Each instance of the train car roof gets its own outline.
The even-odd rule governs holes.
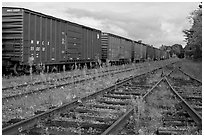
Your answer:
[[[155,47],[148,44],[142,43],[143,42],[133,41],[136,43],[143,44],[141,45],[146,46],[153,47],[155,49],[161,50],[160,49]]]
[[[102,32],[102,33],[110,35],[116,37],[124,39],[131,41],[134,41],[132,40],[127,38],[114,34],[106,32]]]
[[[24,11],[36,14],[42,16],[49,18],[51,18],[57,20],[63,21],[66,22],[80,26],[81,26],[88,29],[99,31],[101,32],[102,31],[94,28],[93,28],[83,25],[68,21],[69,20],[66,20],[59,18],[49,15],[48,15],[38,12],[28,9],[20,7],[1,7],[3,8],[16,9],[20,9]]]

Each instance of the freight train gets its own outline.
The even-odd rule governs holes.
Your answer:
[[[112,64],[119,64],[144,61],[149,60],[159,60],[168,58],[168,53],[149,45],[113,34],[104,32],[96,29],[47,15],[24,8],[8,7],[3,7],[2,10],[2,68],[6,71],[11,70],[17,74],[21,72],[28,72],[31,66],[37,69],[42,65],[49,66],[49,69],[61,69],[64,67],[69,67],[76,63],[81,65],[88,64],[96,64],[99,62],[109,62]]]

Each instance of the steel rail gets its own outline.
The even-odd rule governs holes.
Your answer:
[[[80,99],[71,101],[71,102],[66,103],[61,106],[50,110],[34,116],[27,119],[6,127],[2,129],[2,134],[5,135],[15,135],[20,133],[22,131],[31,128],[35,125],[40,121],[51,118],[54,115],[60,112],[62,112],[68,109],[70,109],[79,104],[80,104],[81,101],[85,101],[88,99],[93,98],[99,95],[104,93],[115,89],[115,87],[119,87],[126,83],[127,82],[137,77],[151,72],[155,70],[159,69],[175,62],[170,62],[169,64],[163,65],[159,67],[155,67],[155,68],[150,70],[146,72],[142,72],[141,74],[132,76],[130,77],[129,78],[117,83],[116,84],[105,89],[103,89],[99,91],[94,93],[87,96],[81,97]]]
[[[2,101],[5,102],[7,101],[8,103],[8,100],[15,98],[19,98],[25,96],[34,94],[39,93],[40,93],[47,90],[56,88],[69,85],[83,82],[87,80],[90,80],[96,78],[96,76],[95,76],[91,78],[83,79],[75,81],[62,84],[56,85],[51,86],[40,89],[30,91],[30,92],[23,93],[11,95],[12,96],[7,96],[2,98]],[[116,72],[111,72],[111,76],[113,74],[117,74],[119,73],[131,71],[135,69],[138,69],[136,68],[130,68],[123,70],[121,68],[121,72],[120,70]],[[98,77],[103,77],[109,75],[110,73],[106,74],[102,74],[101,76]],[[170,64],[168,64],[166,65],[159,68],[161,68],[166,66]],[[176,62],[171,63],[173,64]],[[61,80],[63,80],[62,78]]]
[[[15,98],[19,98],[24,96],[31,95],[37,93],[38,93],[51,89],[58,88],[60,87],[69,85],[83,82],[88,80],[95,79],[96,77],[95,75],[94,77],[88,78],[86,80],[86,78],[79,80],[71,82],[61,84],[57,85],[55,85],[47,87],[40,89],[35,90],[28,92],[24,93],[16,94],[9,96],[3,97],[2,99],[3,103],[4,101],[8,101],[10,99]],[[127,72],[135,69],[128,69],[126,70],[118,71],[114,73],[115,72],[111,72],[111,76],[113,74],[123,73],[121,72]],[[103,77],[108,75],[110,74],[103,74],[100,76],[98,77]]]
[[[115,122],[105,131],[101,134],[104,135],[113,135],[117,134],[120,129],[125,125],[127,120],[128,120],[131,115],[133,115],[134,111],[134,108],[133,107],[130,109],[121,117]],[[155,87],[157,87],[158,84],[164,80],[164,77],[162,77],[156,84],[152,86],[152,87],[142,98],[142,100],[144,100],[148,97],[147,96],[151,94]],[[167,76],[171,74],[174,70],[171,71],[171,72],[167,74]]]
[[[131,115],[133,115],[134,111],[134,108],[129,109],[122,117],[121,117],[111,125],[108,129],[104,131],[101,135],[116,135],[117,134],[120,129],[121,131],[121,128],[125,125],[127,120],[128,120]]]
[[[53,82],[67,79],[80,77],[82,75],[75,75],[73,76],[69,76],[61,78],[57,78],[56,80],[51,80],[41,81],[37,81],[33,83],[25,83],[14,86],[4,87],[3,86],[2,90],[7,90],[15,88],[25,87],[29,85],[36,85],[41,84],[45,82]],[[109,71],[107,70],[102,73],[107,72],[111,72],[116,70],[117,69],[114,69],[110,70]],[[90,73],[86,74],[88,75],[92,74]],[[124,69],[126,70],[130,69],[129,67],[128,69]],[[118,69],[121,70],[125,70],[123,69]]]
[[[44,81],[39,81],[32,83],[28,83],[20,84],[15,86],[11,86],[2,88],[2,90],[7,90],[15,88],[24,87],[30,85],[28,84],[32,85],[39,84],[46,82],[50,82],[55,81],[57,80],[48,80]],[[122,70],[126,70],[130,69],[130,71],[134,69],[143,68],[145,67],[143,66],[141,67],[140,65],[142,64],[137,64],[139,65],[135,66],[135,68],[131,68],[131,67],[123,69],[124,68],[120,69],[119,68],[119,72],[120,70],[124,71]],[[77,75],[73,76],[69,76],[61,78],[58,78],[57,81],[63,80],[67,79],[72,78],[80,77],[80,75]],[[111,70],[111,72],[116,70],[118,69],[112,69],[110,70],[106,70],[102,73],[106,72],[110,72]],[[173,65],[175,63],[179,61],[177,61],[172,63]],[[92,74],[90,73],[86,75]]]
[[[80,101],[78,100],[85,101],[88,99],[93,98],[108,91],[114,90],[116,88],[114,87],[119,87],[121,86],[132,79],[150,72],[155,70],[160,69],[160,67],[153,70],[147,71],[149,72],[144,72],[139,75],[137,75],[129,77],[129,78],[117,83],[116,84],[105,89],[103,89],[99,91],[89,95],[81,98],[77,100],[72,100],[74,101],[65,104],[59,107],[42,113],[29,118],[25,120],[23,120],[19,122],[4,128],[3,127],[2,134],[5,135],[14,135],[18,134],[22,131],[30,128],[37,124],[40,121],[44,119],[48,119],[48,117],[51,117],[57,113],[62,112],[65,110],[70,109],[79,104],[80,104]]]
[[[202,84],[202,83],[203,82],[198,79],[192,76],[180,69],[178,69],[178,70],[192,79]]]
[[[2,134],[4,135],[9,134],[9,135],[14,134],[18,134],[21,132],[19,131],[25,130],[29,128],[34,126],[39,121],[43,119],[46,119],[47,117],[51,117],[51,116],[68,109],[70,109],[79,104],[80,104],[80,101],[78,100],[85,101],[88,99],[93,98],[98,95],[103,94],[105,92],[115,89],[115,86],[119,87],[123,85],[125,83],[132,79],[134,77],[130,77],[130,78],[120,82],[115,85],[112,86],[89,95],[65,104],[57,108],[55,108],[51,110],[45,112],[38,115],[36,115],[30,118],[17,123],[10,126],[6,127],[2,130]]]
[[[202,117],[198,114],[196,110],[189,105],[179,94],[172,86],[168,80],[166,76],[165,78],[166,82],[167,82],[171,89],[172,93],[176,95],[176,96],[181,102],[181,104],[183,107],[192,118],[197,124],[198,128],[201,129],[202,129]]]
[[[131,108],[121,117],[115,122],[105,131],[101,134],[104,135],[116,135],[121,128],[123,128],[126,123],[126,122],[129,118],[132,114],[133,116],[134,110],[135,108],[133,107]],[[151,94],[154,89],[162,80],[163,82],[163,78],[162,78],[148,91],[142,98],[143,102],[147,97],[147,96]]]

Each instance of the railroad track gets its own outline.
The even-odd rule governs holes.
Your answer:
[[[192,102],[189,102],[185,99],[194,99],[193,104],[196,98],[197,99],[199,100],[199,105],[201,105],[202,104],[201,99],[201,95],[200,97],[196,96],[187,96],[189,97],[184,96],[184,97],[180,95],[180,93],[176,91],[167,78],[168,77],[174,72],[172,71],[152,87],[152,89],[143,96],[142,100],[147,104],[147,102],[152,105],[150,105],[150,109],[154,108],[156,103],[158,105],[157,111],[162,113],[162,121],[156,121],[161,125],[156,128],[154,132],[150,133],[149,132],[151,131],[148,131],[153,127],[148,127],[148,126],[156,119],[154,115],[153,119],[147,124],[143,124],[148,121],[144,120],[145,119],[151,118],[153,117],[147,116],[140,119],[143,119],[139,122],[134,122],[133,123],[134,119],[130,119],[130,117],[135,115],[135,107],[131,108],[128,112],[125,113],[121,119],[116,122],[117,124],[113,125],[112,128],[111,128],[104,133],[102,134],[145,134],[149,133],[149,134],[170,135],[195,134],[202,134],[202,118],[196,110],[199,110],[192,107]],[[151,94],[158,90],[159,88],[162,92],[157,93],[155,97],[151,97]],[[156,102],[157,103],[153,102],[159,98],[160,101],[162,99],[158,96],[163,97],[163,99],[160,103]],[[137,112],[139,112],[139,106],[137,103],[138,106],[136,106]],[[151,87],[148,85],[143,85],[143,87]],[[164,97],[166,93],[168,94],[167,98],[164,98]],[[139,130],[137,126],[134,125],[140,125],[141,130],[140,128]],[[161,84],[162,82],[165,83],[166,87]],[[199,83],[200,83],[198,80],[191,78]],[[124,123],[129,120],[128,124],[124,124]],[[134,132],[135,128],[139,132]],[[170,102],[164,100],[173,100]],[[169,90],[169,91],[165,93],[164,91],[165,91]],[[186,75],[187,74],[182,72],[182,73]],[[149,99],[148,98],[147,100],[148,96],[150,96]],[[146,109],[148,108],[146,104]],[[134,130],[129,130],[130,128]],[[161,88],[161,87],[165,87],[166,88]],[[147,130],[147,128],[151,128]],[[155,126],[155,122],[154,125],[152,126]],[[188,73],[187,76],[189,76]],[[161,110],[162,107],[162,112]]]
[[[12,99],[17,99],[22,97],[29,96],[34,94],[38,94],[49,90],[52,89],[59,88],[65,86],[67,86],[73,84],[82,83],[82,82],[98,78],[99,77],[103,77],[108,75],[112,75],[125,72],[131,71],[138,68],[140,69],[143,67],[139,66],[135,68],[130,68],[123,70],[108,72],[104,73],[106,74],[99,75],[95,75],[92,77],[88,77],[88,74],[86,79],[86,77],[81,79],[77,79],[77,77],[73,78],[73,81],[69,81],[67,80],[71,77],[60,78],[62,79],[57,79],[54,81],[50,83],[49,82],[45,82],[41,81],[33,84],[32,85],[28,84],[18,85],[20,86],[11,87],[13,88],[12,90],[10,86],[9,88],[2,88],[2,100],[3,102],[7,102]]]
[[[59,107],[42,113],[30,118],[14,124],[3,128],[3,134],[63,134],[75,134],[76,131],[80,133],[76,134],[103,134],[109,126],[110,127],[116,121],[117,123],[117,119],[121,119],[125,113],[129,111],[131,98],[144,95],[146,92],[139,89],[135,93],[135,88],[130,88],[134,86],[134,76],[129,78],[120,82],[115,85],[108,88],[92,94],[90,95],[63,105]],[[155,83],[155,81],[151,81],[150,84]],[[145,82],[144,81],[140,81],[140,84]],[[146,75],[145,71],[142,75]],[[68,128],[67,125],[72,125]],[[137,80],[135,83],[139,83]],[[131,91],[134,90],[134,92]]]
[[[161,79],[158,83],[153,86],[151,90],[144,95],[139,103],[138,103],[132,108],[124,115],[123,114],[124,119],[119,121],[121,123],[125,123],[125,121],[128,121],[127,124],[123,124],[120,128],[114,128],[106,132],[106,134],[119,134],[119,135],[123,134],[127,135],[138,134],[147,134],[170,135],[175,135],[202,134],[202,119],[197,113],[189,104],[172,86],[168,80],[165,75],[165,77]]]
[[[180,96],[187,102],[196,114],[200,119],[202,118],[202,82],[199,80],[192,77],[188,74],[179,69],[178,68],[176,73],[171,75],[168,77],[167,78],[169,82],[170,83],[171,83],[173,90],[177,91]],[[197,121],[199,122],[201,121]],[[176,87],[173,87],[174,86]]]
[[[131,71],[135,69],[136,68],[131,68],[123,70],[122,70],[110,72],[105,72],[107,73],[98,76],[88,77],[89,78],[84,78],[77,80],[80,76],[77,76],[72,79],[76,79],[76,80],[70,82],[66,80],[70,79],[70,77],[67,77],[55,80],[50,83],[50,81],[48,81],[48,83],[40,81],[41,82],[37,82],[31,85],[27,84],[20,85],[16,87],[3,88],[2,91],[3,91],[2,96],[3,96],[2,101],[5,102],[5,101],[7,102],[11,99],[16,98],[14,99],[26,96],[43,92],[48,90],[49,89],[60,88],[58,87],[67,86],[73,84],[82,83],[82,82],[90,80],[95,79],[98,77],[104,77],[108,75],[112,75],[125,72]],[[11,90],[13,94],[14,91],[14,94],[12,95],[10,95],[10,90]],[[9,92],[9,95],[3,95],[8,93],[5,92]],[[26,86],[29,86],[29,88],[26,88]],[[60,84],[55,84],[58,83]],[[56,83],[53,83],[54,82]],[[9,88],[9,91],[8,90]],[[20,92],[17,92],[18,91]]]
[[[202,104],[202,100],[200,100],[200,98],[201,96],[197,98],[197,97],[191,95],[187,97],[182,94],[186,92],[186,91],[180,92],[182,91],[178,90],[178,87],[176,91],[169,79],[170,76],[171,78],[171,75],[168,76],[164,78],[165,81],[169,87],[170,90],[176,100],[175,111],[167,111],[164,113],[163,122],[163,126],[157,129],[157,134],[164,135],[179,135],[183,134],[186,135],[193,134],[197,135],[198,134],[202,134],[202,118],[199,112],[195,109],[194,104],[195,103],[194,101],[198,99],[200,104]],[[193,102],[189,101],[189,99],[193,99],[194,100]]]
[[[54,78],[55,76],[53,77],[52,75],[53,78],[52,78],[44,80],[36,81],[29,83],[31,82],[26,82],[26,81],[23,83],[16,85],[12,85],[4,87],[2,87],[2,89],[3,91],[8,90],[14,90],[12,89],[16,90],[16,89],[30,86],[43,84],[45,83],[50,84],[48,83],[53,84],[51,83],[64,80],[75,79],[76,79],[82,76],[80,73],[79,75],[70,76],[60,77],[59,79],[57,75],[57,78]],[[115,69],[116,68],[107,70],[101,72],[97,72],[100,73],[112,72],[116,71],[132,69],[128,67],[127,69],[126,69],[125,65],[123,68],[117,69],[119,68]],[[148,66],[147,63],[147,61],[143,66],[140,64],[138,64],[134,67],[140,69]],[[91,75],[93,73],[91,72],[87,72],[86,75],[87,76]],[[75,73],[77,72],[72,72]],[[8,81],[7,82],[8,84]]]
[[[51,78],[50,80],[40,81],[36,81],[32,83],[25,82],[25,83],[12,86],[3,87],[2,90],[16,89],[25,87],[29,86],[42,84],[47,83],[52,83],[58,81],[73,79],[75,79],[83,76],[80,74],[79,75],[69,76],[62,77],[60,78],[55,78],[57,79]],[[112,69],[110,70],[103,71],[100,73],[112,72],[113,70],[113,72],[117,70],[119,70],[117,69]],[[90,72],[85,75],[88,76],[92,74],[91,72]],[[120,70],[125,70],[123,69],[119,69]],[[139,69],[139,66],[138,67]]]
[[[11,124],[19,121],[23,119],[26,119],[32,116],[41,111],[46,111],[55,107],[61,106],[62,105],[75,99],[79,98],[83,96],[97,91],[96,87],[86,89],[86,87],[83,88],[83,87],[85,83],[81,84],[76,84],[69,86],[72,88],[59,88],[51,90],[47,90],[46,92],[39,92],[39,94],[31,94],[30,96],[26,96],[21,98],[15,99],[8,101],[7,100],[2,102],[2,119],[3,123],[11,123]],[[148,69],[146,69],[138,71],[136,71],[136,75],[138,75],[142,73],[147,71]],[[154,67],[150,68],[148,70],[152,70],[160,66],[155,65]],[[104,83],[103,81],[102,85],[103,85],[107,82]],[[76,89],[75,86],[79,88],[79,89]],[[100,84],[101,88],[104,88]],[[161,65],[165,65],[167,64],[163,64]],[[92,82],[90,83],[94,83],[96,82]],[[88,85],[88,87],[90,86],[92,85]],[[82,89],[82,91],[78,90]],[[8,124],[4,124],[2,125],[6,125]],[[116,82],[120,81],[118,80],[119,81],[114,81]],[[106,83],[109,84],[110,86],[110,83]],[[110,79],[110,78],[111,77],[107,78]],[[101,81],[100,79],[99,82]]]
[[[163,125],[157,129],[157,134],[164,135],[172,135],[191,134],[197,134],[202,133],[202,119],[198,114],[185,98],[183,98],[179,92],[175,90],[173,86],[171,84],[168,79],[173,73],[171,73],[171,75],[166,76],[164,79],[165,82],[172,94],[171,95],[174,100],[175,105],[174,106],[174,110],[168,110],[163,113]]]
[[[187,76],[188,76],[192,79],[196,81],[197,81],[197,82],[202,84],[202,81],[196,78],[185,72],[179,68],[179,71],[186,75]]]

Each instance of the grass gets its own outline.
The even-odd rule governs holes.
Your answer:
[[[132,96],[131,101],[133,102],[131,103],[134,108],[134,112],[133,116],[126,127],[131,130],[124,130],[120,133],[125,134],[150,135],[155,134],[155,130],[156,131],[161,127],[163,127],[163,120],[164,116],[163,115],[165,111],[169,111],[173,114],[177,112],[178,108],[176,107],[179,102],[175,97],[166,84],[162,82],[154,89],[151,95],[150,95],[144,100],[143,101],[141,97],[137,97],[135,100]],[[186,125],[184,125],[186,130],[181,133],[177,133],[179,134],[188,135],[194,135],[201,134],[202,131],[198,131],[197,132],[196,127],[190,126],[186,123]],[[175,129],[175,130],[180,127],[171,127]],[[176,131],[175,134],[177,134]]]
[[[102,78],[98,78],[94,80],[92,80],[88,82],[73,85],[50,91],[44,92],[38,95],[34,95],[19,99],[10,101],[3,105],[3,119],[6,121],[12,118],[23,118],[32,116],[35,111],[40,110],[47,110],[49,107],[54,106],[59,106],[76,98],[79,97],[83,96],[87,94],[90,94],[100,89],[102,89],[109,86],[114,84],[115,80],[109,75],[108,77]],[[87,77],[87,75],[84,76]],[[10,113],[9,114],[9,115],[6,114]]]
[[[9,79],[5,77],[3,77],[2,84],[3,87],[11,86],[14,85],[14,86],[20,84],[29,83],[33,84],[32,83],[40,81],[44,81],[46,79],[42,79],[42,76],[40,75],[31,73],[32,77],[31,79],[31,76],[24,75],[19,77],[10,77]],[[74,74],[79,75],[77,74],[82,74],[83,70],[83,69],[81,70],[63,71],[63,73],[45,73],[47,72],[45,69],[45,72],[42,72],[47,78],[54,79],[65,77],[72,76],[74,76]],[[97,69],[99,73],[103,73],[104,71],[108,71],[116,69],[118,70],[124,68],[128,68],[140,66],[154,65],[154,62],[144,62],[146,63],[141,63],[134,65],[136,64],[130,64],[122,66],[112,66],[104,67]],[[90,69],[92,70],[87,70],[87,73],[94,73],[95,69]],[[158,65],[156,62],[155,65]],[[160,62],[164,62],[166,61],[162,61]]]
[[[3,96],[15,95],[16,92],[16,94],[19,93],[30,92],[31,90],[35,90],[39,88],[44,88],[48,87],[51,83],[57,85],[55,84],[59,84],[65,81],[60,81],[56,80],[60,77],[63,77],[63,72],[61,75],[61,73],[55,78],[54,79],[54,74],[51,78],[50,76],[43,72],[41,72],[39,76],[40,76],[40,80],[38,80],[43,82],[43,83],[38,85],[34,85],[33,86],[34,82],[28,82],[30,83],[25,89],[25,91],[21,89],[15,89],[7,90],[3,92]],[[93,69],[92,72],[87,73],[88,70],[87,69],[79,70],[74,70],[73,73],[72,77],[70,79],[66,79],[66,80],[70,80],[70,82],[72,82],[82,79],[88,79],[94,77],[98,78],[99,76],[103,74],[107,74],[109,75],[114,72],[105,72],[100,68],[98,69]],[[73,77],[74,75],[77,76],[75,75],[80,75],[80,77]],[[31,78],[30,81],[32,81]]]
[[[13,118],[27,118],[33,115],[35,111],[40,110],[46,110],[50,108],[48,107],[55,106],[59,106],[63,104],[86,95],[93,93],[101,89],[103,89],[112,85],[119,79],[127,78],[128,77],[132,75],[139,74],[142,72],[152,69],[155,67],[157,67],[159,63],[152,63],[152,67],[148,67],[147,70],[143,69],[138,70],[134,70],[127,72],[123,73],[119,73],[115,75],[110,75],[110,74],[106,77],[98,77],[95,79],[82,83],[71,85],[68,86],[55,89],[49,90],[40,94],[35,95],[26,97],[20,99],[14,100],[9,101],[2,105],[2,121],[7,121]],[[100,70],[94,71],[93,71],[92,75],[98,75],[98,74]],[[44,80],[48,78],[42,72],[41,76]],[[83,76],[86,77],[90,77],[86,75],[86,70],[83,71]],[[144,66],[149,64],[145,63],[144,62]],[[75,73],[80,73],[76,71]],[[170,61],[165,61],[168,62]]]
[[[185,71],[184,72],[188,73],[193,76],[197,78],[202,81],[202,61],[196,61],[185,59],[183,59],[181,63],[181,69]]]
[[[133,122],[130,124],[133,124],[134,128],[134,134],[145,135],[153,135],[158,128],[162,126],[162,110],[161,106],[163,106],[165,108],[173,110],[175,102],[172,98],[170,93],[163,84],[160,84],[158,88],[154,89],[153,93],[144,100],[142,100],[142,97],[137,97],[136,99],[132,98],[132,105],[134,108]]]
[[[33,74],[32,71],[29,76],[25,75],[17,77],[12,77],[9,79],[3,77],[2,83],[3,87],[12,86],[10,85],[17,86],[19,84],[29,83],[32,84],[36,82],[50,80],[55,79],[59,79],[65,77],[71,77],[79,75],[82,75],[84,70],[86,71],[86,74],[90,73],[94,73],[95,69],[87,70],[88,69],[77,70],[79,69],[75,69],[71,71],[63,71],[63,73],[49,73],[41,72],[40,75],[37,74]],[[119,66],[110,66],[109,68],[105,68],[99,69],[97,70],[101,73],[104,73],[105,71],[117,69],[121,69],[121,67]],[[132,67],[130,65],[126,65],[126,68]],[[48,79],[42,78],[42,77],[42,76],[47,78]]]

